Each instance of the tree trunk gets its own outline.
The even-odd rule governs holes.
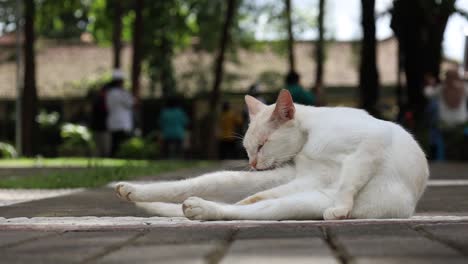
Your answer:
[[[291,0],[285,0],[285,12],[287,23],[288,38],[287,45],[288,51],[289,71],[295,71],[295,65],[294,44],[294,38],[292,30],[291,8]]]
[[[316,43],[315,54],[316,52],[316,65],[315,84],[315,88],[320,90],[323,85],[323,79],[324,57],[324,8],[325,0],[319,0],[319,4],[318,25],[318,39]]]
[[[400,106],[400,117],[404,117],[406,111],[410,111],[417,115],[424,113],[425,101],[422,90],[423,90],[424,60],[423,56],[424,52],[423,50],[424,46],[421,37],[424,26],[424,19],[423,12],[419,11],[421,8],[419,1],[403,1],[395,1],[392,16],[391,26],[399,42],[399,48],[401,53],[402,65],[405,71],[406,83],[406,96],[402,96],[402,101],[403,105]],[[416,120],[420,119],[415,116]]]
[[[424,75],[429,74],[438,79],[440,74],[440,66],[442,58],[442,46],[443,36],[448,19],[455,9],[453,0],[438,1],[416,0],[411,1],[395,0],[393,8],[391,26],[399,42],[399,46],[402,56],[404,69],[406,77],[406,86],[407,100],[406,105],[401,106],[401,111],[404,112],[408,111],[412,112],[415,122],[416,130],[422,131],[424,126],[426,103],[426,99],[423,94],[424,82]],[[405,115],[402,112],[400,116]]]
[[[224,69],[225,52],[229,43],[231,39],[230,32],[231,27],[234,19],[236,7],[236,0],[228,0],[228,4],[219,45],[218,53],[216,57],[215,62],[214,79],[213,86],[210,98],[210,112],[209,116],[210,120],[210,128],[208,132],[210,135],[207,137],[208,141],[208,157],[213,158],[217,157],[217,145],[216,133],[217,117],[218,107],[220,103],[220,88],[222,81]]]
[[[143,125],[142,122],[141,110],[142,108],[140,98],[140,82],[142,54],[142,42],[143,22],[142,11],[144,3],[144,0],[136,0],[134,4],[135,19],[133,25],[132,45],[133,49],[132,59],[131,78],[131,90],[136,102],[134,109],[135,128],[140,128],[141,130]]]
[[[174,76],[175,71],[174,70],[173,63],[172,58],[173,60],[173,44],[171,40],[167,36],[163,36],[160,40],[161,44],[160,46],[161,52],[160,51],[161,57],[159,58],[162,63],[160,68],[159,75],[161,87],[162,97],[167,98],[176,94],[176,80]]]
[[[122,19],[121,21],[122,13],[121,0],[113,0],[115,1],[110,1],[107,3],[112,3],[114,6],[113,29],[112,44],[113,42],[113,68],[116,69],[120,68],[121,64],[121,53],[122,43],[121,39],[122,31]]]
[[[224,68],[225,52],[230,41],[230,31],[233,20],[236,7],[236,0],[228,0],[228,4],[226,12],[226,18],[223,26],[221,38],[219,44],[219,48],[215,63],[215,75],[210,101],[210,107],[212,111],[217,111],[219,103],[220,95],[220,86],[222,82]]]
[[[140,95],[140,78],[141,72],[142,50],[142,38],[143,26],[142,11],[144,3],[142,2],[145,0],[136,0],[135,5],[135,18],[133,26],[133,37],[132,42],[133,46],[132,65],[132,75],[131,79],[132,85],[132,92],[135,98],[139,99]]]
[[[362,18],[363,38],[361,48],[360,80],[360,101],[361,107],[368,111],[371,115],[378,115],[377,105],[379,94],[379,79],[376,61],[376,40],[375,33],[376,29],[375,24],[375,0],[362,0]]]
[[[37,136],[37,125],[35,119],[37,112],[37,101],[38,101],[36,88],[35,65],[35,52],[34,48],[35,38],[34,28],[35,10],[35,5],[34,0],[26,0],[25,3],[24,42],[24,85],[21,105],[22,135],[22,146],[23,148],[22,153],[26,156],[33,156],[36,150]]]
[[[446,26],[451,13],[447,12],[440,12],[434,19],[432,24],[426,32],[428,33],[427,44],[428,54],[433,54],[433,56],[428,57],[427,68],[426,72],[431,73],[439,82],[440,73],[440,69],[442,58],[443,49],[442,46],[443,39]]]

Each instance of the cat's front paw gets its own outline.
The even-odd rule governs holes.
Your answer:
[[[132,201],[132,193],[134,196],[136,189],[133,185],[123,182],[120,182],[115,185],[115,192],[118,197],[123,200],[130,201]]]
[[[187,218],[194,220],[217,220],[221,218],[220,211],[216,203],[204,200],[198,197],[190,197],[183,202],[182,207],[184,214]]]
[[[324,220],[341,220],[350,218],[351,211],[349,208],[345,207],[334,207],[326,209],[323,215]]]

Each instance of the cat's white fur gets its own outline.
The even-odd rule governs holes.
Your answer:
[[[161,182],[145,185],[122,183],[115,185],[118,196],[134,202],[155,214],[163,216],[185,216],[191,219],[209,220],[232,219],[274,220],[299,219],[391,218],[406,218],[411,216],[425,188],[429,173],[425,155],[412,136],[396,124],[376,119],[361,110],[341,107],[332,108],[324,107],[319,108],[294,104],[288,91],[283,90],[278,97],[276,104],[268,106],[250,96],[246,96],[251,121],[244,139],[244,145],[249,156],[249,163],[259,171],[220,171],[181,181]]]

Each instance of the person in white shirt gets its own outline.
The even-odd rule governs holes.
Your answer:
[[[424,94],[429,98],[438,98],[438,119],[444,126],[453,127],[464,123],[468,121],[467,103],[468,86],[464,84],[456,70],[452,69],[446,72],[445,79],[441,85],[429,85],[425,87]]]
[[[434,77],[429,75],[426,76],[426,86],[424,90],[425,96],[430,99],[429,112],[431,115],[431,128],[430,132],[431,152],[434,159],[439,160],[446,160],[447,156],[458,157],[459,143],[453,140],[453,132],[459,131],[468,121],[467,101],[468,97],[468,87],[461,78],[457,70],[451,69],[446,72],[445,78],[441,84],[437,84]],[[450,153],[445,153],[450,149]]]
[[[124,141],[130,137],[133,129],[133,111],[134,99],[130,93],[123,88],[124,78],[123,72],[119,70],[114,70],[112,77],[112,81],[106,95],[106,104],[108,112],[107,123],[107,128],[111,133],[112,137],[111,156],[115,156],[118,151],[119,147]]]

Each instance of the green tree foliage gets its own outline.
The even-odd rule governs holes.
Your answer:
[[[92,0],[36,0],[37,7],[36,14],[36,31],[38,35],[49,38],[64,39],[79,38],[82,33],[85,32],[89,21],[88,15]]]
[[[205,52],[213,54],[217,49],[222,27],[224,20],[223,14],[227,7],[227,2],[223,0],[171,0],[159,1],[145,0],[143,4],[143,21],[144,27],[142,43],[143,72],[150,77],[151,87],[162,91],[163,95],[170,95],[176,91],[177,86],[174,68],[172,64],[175,54],[191,46],[195,52]],[[112,42],[114,0],[33,0],[36,4],[36,21],[35,25],[37,36],[56,39],[77,39],[85,32],[91,33],[97,44],[109,46]],[[226,59],[232,62],[237,62],[236,52],[239,47],[246,48],[257,48],[264,45],[255,40],[254,29],[260,14],[267,10],[272,24],[278,23],[282,25],[277,27],[280,32],[284,32],[282,21],[283,15],[283,6],[274,4],[272,0],[266,4],[243,0],[237,2],[236,12],[231,29],[231,41],[227,48]],[[132,26],[135,17],[134,8],[135,1],[122,0],[122,36],[123,42],[130,43],[133,30]],[[0,32],[14,31],[16,0],[0,0],[0,22],[4,23]],[[297,12],[298,16],[293,13],[294,31],[298,31],[311,21],[304,21],[302,12]],[[193,75],[205,75],[199,79],[211,78],[212,70],[208,67],[198,67],[194,66]]]
[[[224,18],[221,14],[227,9],[226,1],[220,0],[201,0],[199,1],[193,1],[189,19],[191,23],[192,35],[197,37],[198,42],[196,46],[197,49],[212,52],[217,50],[221,33],[221,29],[224,22]],[[231,29],[232,39],[230,51],[234,51],[239,47],[248,48],[255,44],[254,31],[253,33],[252,26],[256,23],[255,16],[257,15],[259,6],[254,5],[249,1],[237,1],[237,11]]]
[[[210,51],[211,52],[216,50],[219,41],[219,37],[221,33],[221,29],[223,21],[223,17],[222,15],[224,8],[224,1],[216,0],[212,1],[208,0],[201,0],[203,1],[194,2],[192,9],[192,17],[191,17],[193,33],[198,38],[198,42],[196,48],[200,50]]]
[[[106,45],[110,45],[112,41],[113,24],[114,8],[112,0],[92,0],[89,7],[88,18],[89,22],[87,25],[87,31],[91,33],[98,44]],[[122,37],[123,41],[127,42],[131,40],[132,32],[132,25],[134,18],[134,14],[131,9],[133,1],[121,1],[122,7]]]
[[[0,26],[0,35],[10,32],[14,31],[16,27],[16,1],[14,0],[0,0],[0,21],[3,25]]]
[[[152,84],[153,90],[159,83],[163,96],[168,96],[174,94],[176,89],[175,75],[172,60],[176,51],[190,44],[190,37],[194,26],[189,17],[191,9],[190,2],[177,0],[169,0],[165,1],[146,1],[144,6],[143,15],[143,19],[144,23],[147,27],[143,36],[143,43],[144,57],[146,61],[147,70]]]
[[[37,35],[49,38],[67,39],[72,38],[79,38],[80,35],[87,30],[87,26],[89,22],[89,18],[88,16],[91,5],[95,2],[92,0],[35,0],[34,2],[36,6],[35,15],[35,30]],[[0,21],[3,25],[0,29],[0,34],[14,31],[16,28],[16,12],[18,1],[14,0],[0,0]],[[24,8],[24,2],[20,1],[22,8]]]
[[[275,39],[280,39],[280,41],[274,41],[274,51],[280,54],[286,54],[287,52],[288,26],[287,28],[287,17],[285,5],[285,1],[269,0],[265,0],[251,5],[251,7],[246,14],[254,19],[255,24],[260,19],[266,19],[267,23],[265,30],[267,33],[267,38]],[[293,38],[306,30],[317,26],[316,15],[309,10],[297,9],[293,4],[292,6],[291,13]],[[242,7],[240,11],[242,14]]]
[[[222,26],[224,22],[224,17],[220,15],[224,13],[227,7],[226,1],[220,0],[169,0],[165,1],[146,1],[143,16],[144,24],[152,26],[145,29],[143,44],[147,70],[151,80],[153,88],[160,85],[163,96],[175,93],[177,86],[172,61],[175,54],[191,45],[196,52],[207,52],[212,53],[217,50]],[[236,60],[235,52],[238,47],[250,48],[255,43],[254,34],[247,22],[250,18],[249,13],[256,7],[245,0],[239,7],[233,22],[231,29],[232,40],[228,48],[228,59],[232,61]],[[194,74],[201,74],[198,69],[194,69]]]

